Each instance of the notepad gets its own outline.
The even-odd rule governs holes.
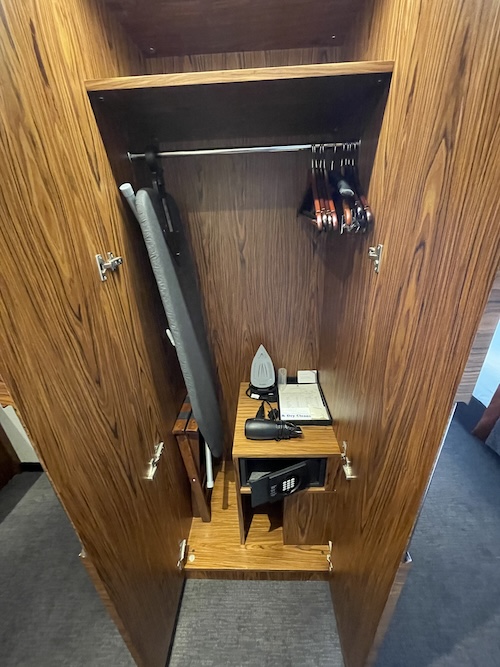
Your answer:
[[[278,391],[280,418],[285,421],[290,421],[297,423],[314,425],[323,424],[331,424],[331,418],[320,387],[317,383],[311,383],[307,384],[287,384],[278,387]]]

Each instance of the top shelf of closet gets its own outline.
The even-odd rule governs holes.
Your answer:
[[[128,125],[133,124],[135,137],[163,142],[183,142],[192,140],[267,137],[317,137],[319,141],[354,141],[360,137],[370,113],[387,94],[394,63],[390,61],[365,61],[277,67],[135,76],[86,81],[86,87],[95,110],[99,115],[103,111]]]

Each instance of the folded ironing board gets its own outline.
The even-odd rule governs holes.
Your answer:
[[[178,209],[172,197],[167,194],[166,199],[178,246],[179,256],[175,257],[169,248],[163,230],[166,224],[162,209],[161,201],[157,193],[151,189],[140,189],[136,196],[137,215],[168,320],[193,412],[200,431],[214,456],[218,457],[222,455],[223,432],[215,385],[214,376],[204,323],[202,304],[197,282],[195,268],[187,238],[184,232]]]

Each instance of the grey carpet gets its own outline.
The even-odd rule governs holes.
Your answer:
[[[0,523],[7,517],[42,474],[41,472],[26,472],[16,476],[4,487],[0,490]]]
[[[288,582],[189,580],[186,585],[169,667],[321,667],[339,667],[343,665],[328,584],[324,582]]]
[[[128,667],[134,664],[117,630],[107,614],[78,557],[80,549],[79,543],[46,477],[42,475],[29,489],[0,524],[0,666],[6,667]],[[0,508],[29,484],[32,473],[24,473],[13,478],[0,493]]]
[[[473,396],[472,396],[469,403],[459,402],[457,403],[454,416],[454,421],[459,421],[466,431],[471,432],[475,427],[483,415],[486,408],[485,405]]]
[[[410,547],[414,562],[377,662],[378,667],[498,667],[500,663],[500,458],[453,420]]]
[[[377,662],[377,667],[494,667],[500,666],[500,459],[454,421],[451,427],[411,545],[414,563]],[[44,475],[34,483],[24,474],[16,477],[0,494],[0,516],[6,517],[0,524],[0,666],[5,667],[126,667],[134,665],[115,627],[109,619],[78,558],[79,544]],[[342,664],[332,616],[328,587],[322,582],[232,582],[188,580],[169,667],[226,667],[315,665],[333,667]]]

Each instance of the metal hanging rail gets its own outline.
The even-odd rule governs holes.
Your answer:
[[[159,158],[211,155],[248,154],[257,153],[269,153],[292,152],[311,150],[314,148],[335,148],[346,151],[354,150],[360,147],[360,140],[352,142],[345,142],[308,144],[304,144],[273,146],[247,147],[231,148],[224,148],[189,150],[165,151],[158,152],[155,157]],[[136,160],[145,159],[145,153],[135,153],[127,152],[128,158],[131,162]]]

